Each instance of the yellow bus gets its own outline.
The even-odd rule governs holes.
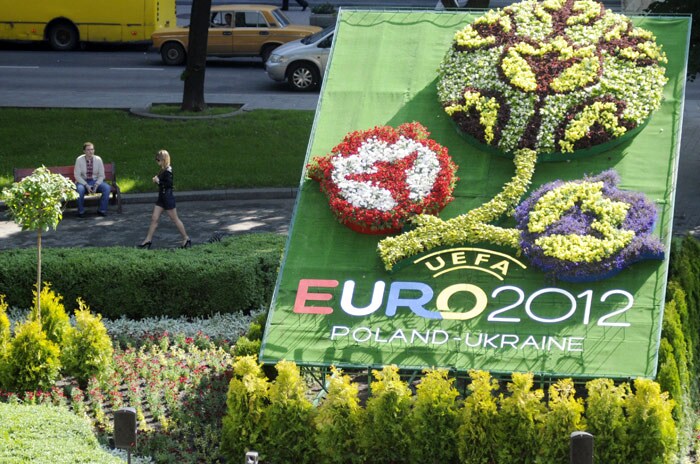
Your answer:
[[[0,0],[0,40],[25,41],[47,41],[54,50],[72,50],[82,43],[92,42],[127,43],[149,42],[152,33],[162,28],[176,26],[176,11],[175,0]]]

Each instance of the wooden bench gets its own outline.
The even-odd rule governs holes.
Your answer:
[[[116,180],[115,162],[110,163],[104,163],[105,177],[105,181],[107,181],[111,189],[111,195],[110,204],[117,204],[117,212],[122,213],[121,192]],[[75,183],[74,170],[74,165],[69,166],[51,166],[47,167],[51,173],[62,175]],[[35,168],[13,168],[14,182],[18,182],[24,178],[30,175],[34,172]]]

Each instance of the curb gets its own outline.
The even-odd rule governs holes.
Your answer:
[[[209,106],[215,106],[219,105],[226,106],[240,105],[240,107],[232,112],[213,115],[198,115],[188,116],[166,115],[151,113],[151,105],[167,104],[169,103],[153,103],[146,107],[133,107],[129,109],[130,113],[137,116],[156,119],[177,120],[213,119],[227,118],[239,115],[245,112],[249,112],[250,110],[245,103],[224,104],[210,103]]]

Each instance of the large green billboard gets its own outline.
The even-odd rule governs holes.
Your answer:
[[[388,265],[379,252],[384,235],[360,233],[338,222],[326,196],[305,169],[263,341],[261,360],[269,364],[286,358],[302,365],[327,365],[364,367],[396,364],[404,368],[444,367],[460,371],[477,368],[494,372],[528,371],[545,375],[629,377],[655,375],[668,267],[668,259],[639,260],[621,272],[595,279],[561,279],[555,270],[546,272],[534,265],[526,250],[487,241],[446,242],[423,247],[422,253],[408,253]],[[496,155],[491,148],[468,141],[440,104],[438,71],[456,33],[480,16],[462,12],[375,11],[345,10],[340,14],[330,66],[326,74],[306,161],[329,154],[349,132],[418,121],[430,131],[430,138],[446,148],[458,168],[453,200],[439,214],[440,221],[449,221],[486,204],[513,182],[515,169],[512,157]],[[600,174],[614,168],[616,189],[642,193],[658,212],[652,235],[662,248],[670,246],[676,173],[680,143],[685,67],[690,22],[688,18],[632,17],[634,25],[652,32],[668,59],[661,106],[620,144],[583,157],[573,156],[562,162],[537,162],[524,198],[554,181],[584,179],[601,182]],[[489,230],[515,230],[512,213],[473,233],[487,234]],[[585,55],[573,61],[586,64]]]

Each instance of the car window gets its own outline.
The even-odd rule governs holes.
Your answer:
[[[218,28],[224,27],[224,28],[228,27],[232,27],[233,19],[233,12],[216,12],[211,15],[210,27],[220,27]]]
[[[304,44],[312,44],[322,39],[325,35],[334,30],[335,26],[336,25],[332,25],[325,28],[300,40]]]
[[[330,48],[332,45],[333,38],[333,34],[330,35],[318,43],[317,47],[320,48]]]
[[[280,27],[284,27],[288,26],[291,22],[290,21],[282,11],[278,9],[274,9],[271,13],[277,22],[279,26]]]
[[[261,12],[257,11],[247,11],[243,12],[235,12],[235,27],[250,27],[257,28],[268,27],[267,22]]]

